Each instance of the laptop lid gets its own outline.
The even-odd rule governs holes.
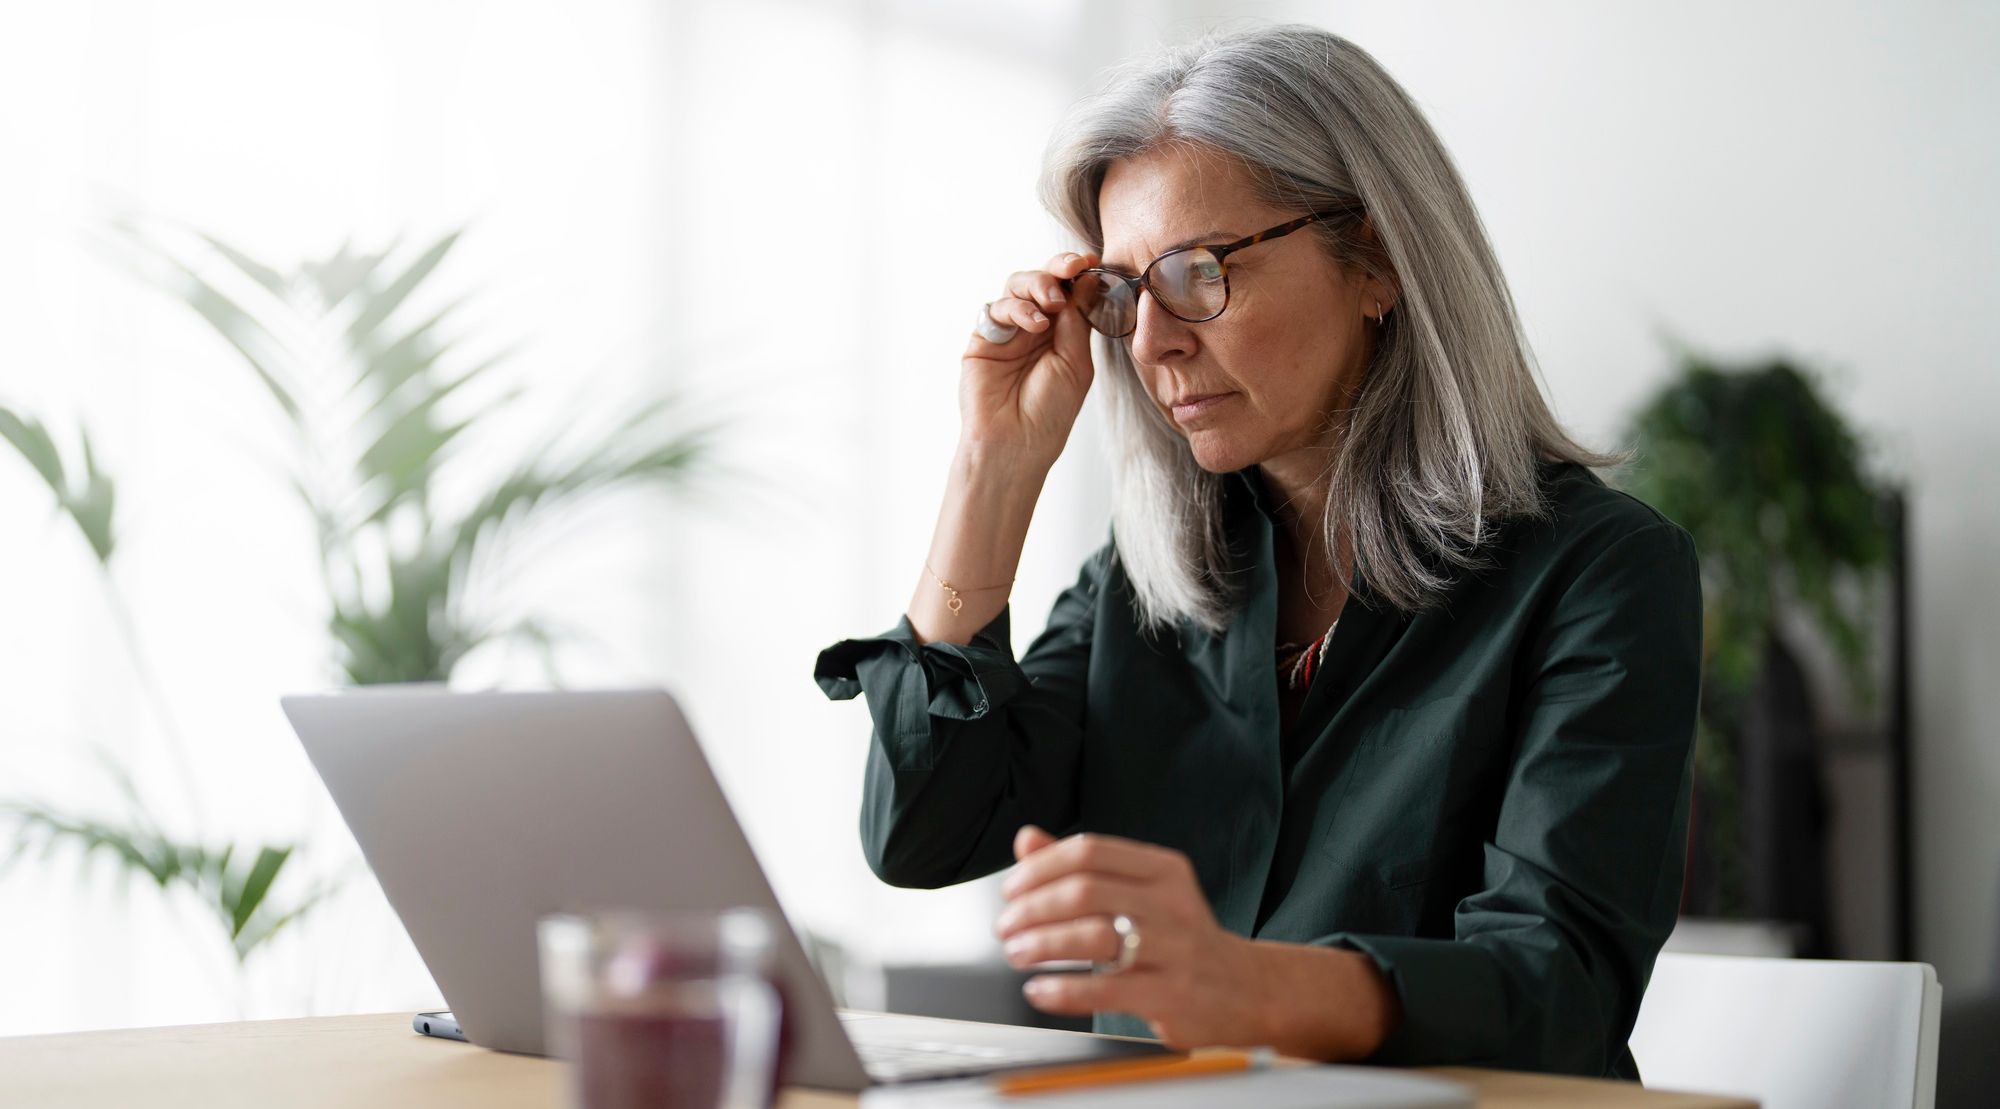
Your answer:
[[[430,683],[372,686],[330,694],[285,696],[280,703],[374,873],[469,1039],[490,1049],[545,1053],[534,922],[545,913],[612,908],[713,911],[743,904],[766,909],[783,925],[786,920],[679,707],[665,690],[461,692]],[[870,1083],[825,988],[788,924],[779,931],[779,966],[799,1037],[786,1079],[804,1085],[857,1091]]]

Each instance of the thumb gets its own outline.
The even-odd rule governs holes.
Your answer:
[[[1029,824],[1022,827],[1015,836],[1013,847],[1017,861],[1055,842],[1056,838],[1046,831],[1036,826]]]
[[[1093,376],[1092,343],[1093,330],[1080,309],[1072,305],[1055,314],[1052,344],[1057,355],[1073,368],[1078,384],[1087,388]]]

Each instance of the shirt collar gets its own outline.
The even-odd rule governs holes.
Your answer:
[[[1274,498],[1258,467],[1253,465],[1225,475],[1225,488],[1234,490],[1256,508],[1263,518],[1265,528],[1275,528],[1280,522],[1273,503]],[[1389,607],[1373,595],[1357,569],[1351,576],[1348,584],[1351,600],[1371,610],[1384,611]],[[1269,567],[1264,567],[1264,573],[1252,578],[1258,586],[1275,589],[1275,579],[1271,576]]]
[[[1252,503],[1269,520],[1276,521],[1275,511],[1271,503],[1271,496],[1257,466],[1253,465],[1227,474],[1228,482],[1246,492]]]

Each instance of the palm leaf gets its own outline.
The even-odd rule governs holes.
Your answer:
[[[650,401],[579,459],[552,469],[535,460],[518,468],[487,494],[452,529],[454,554],[465,558],[485,536],[507,525],[586,492],[645,482],[677,483],[689,477],[707,456],[717,428],[706,426],[680,431],[632,456],[634,431],[676,409],[679,398],[669,397]]]
[[[329,896],[340,883],[316,887],[289,908],[275,908],[270,892],[296,850],[292,845],[259,845],[250,864],[242,866],[234,844],[214,848],[177,842],[163,835],[142,810],[126,825],[73,814],[32,801],[0,801],[0,816],[11,817],[15,829],[10,850],[0,862],[1,873],[38,847],[45,859],[66,848],[75,850],[82,866],[97,858],[110,857],[128,877],[145,879],[163,890],[178,888],[192,894],[216,914],[227,930],[236,956],[241,961],[280,930]],[[129,791],[129,778],[120,787],[121,793]],[[136,804],[137,794],[127,795]]]
[[[362,288],[395,249],[395,242],[377,254],[355,254],[348,243],[344,242],[334,255],[323,261],[305,261],[300,264],[300,271],[317,291],[323,304],[329,309],[337,307],[358,289]]]
[[[38,846],[46,859],[63,847],[75,847],[84,861],[101,856],[112,857],[129,873],[144,876],[162,888],[184,877],[192,866],[199,866],[199,855],[173,843],[153,829],[141,826],[125,827],[67,813],[52,807],[31,802],[0,802],[0,814],[12,817],[14,825],[13,844],[7,862],[8,866]]]
[[[256,260],[237,248],[209,234],[198,233],[200,239],[221,255],[243,273],[276,297],[283,299],[288,295],[288,285],[284,277],[274,269]]]
[[[458,240],[462,232],[454,231],[445,235],[424,251],[407,269],[380,291],[365,297],[348,330],[350,339],[358,345],[365,344],[377,328],[384,324],[441,262]]]
[[[383,635],[379,620],[367,611],[336,604],[329,622],[329,629],[335,640],[342,667],[348,681],[356,686],[397,681],[404,671],[395,658],[394,637]]]
[[[223,908],[230,920],[232,940],[240,935],[251,918],[263,903],[273,883],[294,850],[289,846],[277,847],[261,847],[251,868],[239,878],[231,877],[224,884]],[[225,876],[230,873],[225,866]]]
[[[71,486],[71,468],[65,466],[51,434],[40,421],[0,407],[0,438],[4,438],[42,477],[56,497],[57,506],[77,526],[100,564],[108,565],[115,548],[114,524],[116,485],[98,466],[87,429],[78,429],[82,452],[81,484]]]
[[[276,936],[279,932],[317,907],[340,888],[343,883],[331,883],[313,889],[304,894],[288,909],[281,912],[267,912],[252,917],[238,930],[232,934],[233,945],[239,962],[246,961],[253,952]]]
[[[377,610],[356,603],[336,606],[332,630],[343,648],[341,663],[351,682],[362,685],[390,682],[440,681],[448,678],[453,664],[478,643],[448,618],[449,600],[453,586],[451,570],[435,555],[425,550],[412,557],[392,559],[389,565],[387,602]]]
[[[292,380],[287,364],[296,361],[269,327],[162,244],[157,243],[134,225],[118,224],[128,242],[165,264],[165,274],[142,271],[142,276],[191,308],[246,361],[291,424],[303,428],[305,419],[298,383]]]
[[[40,475],[59,499],[66,498],[68,490],[62,462],[52,437],[40,421],[20,416],[5,407],[0,407],[0,438],[5,438]]]
[[[472,424],[470,418],[443,426],[433,418],[432,404],[443,398],[445,390],[439,390],[423,404],[399,415],[360,454],[357,460],[358,475],[365,485],[381,485],[382,508],[370,514],[369,520],[381,519],[385,509],[401,501],[405,496],[426,488],[444,450]]]
[[[368,416],[391,401],[402,387],[413,379],[429,374],[449,349],[449,344],[438,340],[435,333],[440,324],[459,306],[455,301],[441,309],[377,352],[365,356],[348,390],[349,395],[366,387],[374,390],[374,397],[362,415]]]
[[[112,479],[98,468],[90,438],[86,429],[78,429],[84,463],[84,486],[67,498],[66,507],[101,563],[108,563],[114,546],[113,523],[116,501],[116,490]]]
[[[501,630],[469,627],[457,617],[454,599],[464,591],[479,546],[506,530],[527,525],[534,518],[587,495],[647,484],[679,484],[706,454],[708,430],[700,429],[634,453],[631,444],[613,438],[569,465],[551,468],[537,461],[520,466],[455,523],[441,523],[427,552],[391,562],[389,601],[379,612],[349,604],[335,612],[333,632],[343,646],[342,668],[355,683],[446,680],[457,662],[473,650],[497,639],[520,636],[533,640],[541,626],[529,622]],[[541,642],[545,665],[550,666],[551,644]],[[668,406],[647,406],[656,415]]]

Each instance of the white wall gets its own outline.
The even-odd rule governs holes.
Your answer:
[[[1827,372],[1833,396],[1914,492],[1917,956],[1935,963],[1948,988],[1996,984],[2000,929],[2000,596],[1991,579],[1992,552],[2000,545],[2000,459],[1993,419],[2000,395],[2000,129],[1999,7],[1955,2],[1880,4],[1696,1],[1671,4],[1465,3],[1215,3],[1216,14],[1311,22],[1349,37],[1375,56],[1417,99],[1457,160],[1495,242],[1560,414],[1593,442],[1610,445],[1625,416],[1666,371],[1662,333],[1731,359],[1784,352]]]

